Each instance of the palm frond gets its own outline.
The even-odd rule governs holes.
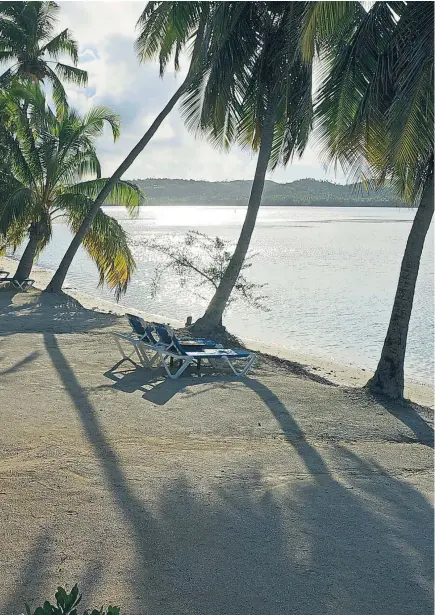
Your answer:
[[[87,72],[74,66],[70,66],[59,62],[57,62],[55,67],[55,71],[59,76],[62,79],[70,83],[73,83],[80,86],[86,86],[88,82],[88,76]]]
[[[53,174],[57,185],[65,186],[69,186],[76,183],[85,177],[101,177],[101,166],[95,150],[92,149],[82,152],[73,153],[66,157],[59,156],[55,161],[55,170]]]
[[[148,2],[137,23],[140,33],[135,43],[135,50],[141,62],[158,58],[160,66],[160,74],[162,75],[171,58],[174,58],[175,69],[178,69],[178,60],[181,49],[186,47],[187,43],[193,38],[198,27],[201,13],[208,9],[211,3],[203,2],[192,2]]]
[[[32,192],[29,188],[19,184],[19,182],[14,182],[4,183],[4,178],[0,173],[0,194],[2,198],[2,203],[0,206],[0,234],[6,236],[10,228],[20,224],[26,226],[31,222],[34,211],[34,204]]]
[[[99,272],[99,285],[107,284],[114,292],[117,301],[126,291],[135,267],[135,262],[128,244],[128,237],[126,232],[116,220],[105,213],[100,209],[83,241],[83,245],[91,258],[95,263]],[[67,202],[63,201],[63,209],[72,231],[76,233],[93,202],[93,199],[81,194],[70,194]]]
[[[47,78],[50,82],[52,87],[52,94],[54,102],[57,108],[63,107],[67,108],[68,104],[65,90],[62,84],[55,71],[48,67],[47,68]]]
[[[399,195],[409,203],[417,203],[433,163],[433,84],[433,27],[434,7],[432,2],[407,3],[403,2],[387,3],[377,2],[371,8],[349,38],[336,47],[335,54],[330,55],[316,107],[318,126],[316,133],[319,143],[329,161],[338,161],[348,173],[356,179],[362,179],[378,187],[387,182],[396,189]]]
[[[339,2],[335,1],[325,1],[305,2],[301,38],[301,50],[304,61],[311,62],[316,54],[319,54],[321,49],[325,47],[333,46],[347,37],[359,23],[364,13],[364,9],[360,2],[343,0]]]
[[[143,204],[143,194],[139,187],[133,182],[125,180],[118,180],[108,195],[106,199],[107,204],[114,205],[125,206],[129,211],[130,215],[135,215],[139,206]],[[78,183],[72,186],[68,186],[66,189],[68,193],[84,195],[93,200],[97,197],[105,185],[108,179],[101,178],[101,179],[86,181]]]
[[[95,106],[83,117],[83,134],[90,138],[98,137],[102,134],[105,121],[109,124],[111,128],[114,141],[116,141],[120,134],[120,129],[121,123],[119,115],[110,110],[108,107],[102,106]]]
[[[78,47],[77,43],[71,35],[70,29],[65,29],[44,45],[40,49],[41,54],[47,53],[56,60],[61,54],[67,54],[73,61],[75,66],[78,62]]]

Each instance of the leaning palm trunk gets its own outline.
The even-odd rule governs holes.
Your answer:
[[[424,242],[432,219],[434,208],[434,180],[432,176],[426,184],[411,228],[402,262],[397,289],[387,334],[384,343],[380,359],[375,374],[366,385],[373,393],[379,393],[394,399],[403,399],[404,385],[404,365],[408,330],[411,314],[415,289]]]
[[[97,213],[116,183],[129,168],[146,146],[182,95],[188,83],[189,74],[141,139],[131,151],[126,158],[116,170],[100,192],[71,242],[60,264],[46,290],[50,292],[60,292],[66,277],[67,273],[80,245],[84,239]]]
[[[130,167],[152,138],[162,123],[169,114],[185,92],[195,75],[200,56],[200,50],[206,22],[206,15],[204,14],[201,19],[193,50],[192,57],[188,72],[183,82],[157,117],[144,135],[109,179],[97,197],[74,237],[46,290],[50,292],[60,292],[73,259],[100,208],[116,183]]]
[[[217,289],[207,308],[205,314],[195,322],[195,329],[210,329],[222,325],[222,316],[238,278],[248,251],[253,231],[255,227],[258,211],[261,203],[262,195],[272,147],[274,128],[276,113],[275,104],[270,104],[264,123],[255,174],[252,186],[245,219],[235,250]]]
[[[41,236],[41,229],[37,223],[33,223],[31,226],[29,236],[29,240],[19,262],[14,278],[16,280],[20,282],[29,277],[31,272],[34,261],[38,250],[38,246]]]

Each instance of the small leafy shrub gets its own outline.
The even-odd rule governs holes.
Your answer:
[[[156,252],[159,256],[159,261],[155,268],[150,287],[151,297],[156,297],[164,275],[168,272],[177,276],[181,287],[187,287],[199,298],[208,303],[219,285],[230,262],[233,251],[229,242],[218,237],[210,237],[200,232],[191,230],[187,232],[185,236],[180,238],[168,236],[158,239],[149,239],[136,242],[137,246],[151,252]],[[250,282],[243,273],[250,268],[255,254],[250,254],[245,259],[229,300],[227,306],[236,301],[242,301],[255,308],[264,311],[269,311],[266,302],[267,297],[260,292],[266,285]]]
[[[79,593],[78,587],[76,583],[69,594],[63,587],[58,587],[56,593],[55,593],[56,605],[51,604],[49,601],[45,601],[42,606],[36,608],[33,614],[28,604],[25,605],[27,615],[78,615],[77,608],[76,608],[80,602],[82,597]],[[82,615],[120,615],[120,608],[109,606],[106,611],[102,606],[101,609],[85,610]]]

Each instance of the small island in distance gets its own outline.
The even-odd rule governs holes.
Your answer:
[[[350,207],[387,207],[408,206],[397,197],[392,189],[385,188],[375,191],[367,192],[361,183],[344,185],[312,179],[302,179],[287,183],[278,183],[270,180],[266,181],[261,205],[268,206],[306,206],[329,207],[337,206]],[[145,204],[152,205],[223,205],[234,206],[247,204],[252,182],[247,180],[225,181],[214,182],[177,179],[150,179],[133,179],[145,194]]]

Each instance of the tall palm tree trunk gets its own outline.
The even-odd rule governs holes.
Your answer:
[[[271,102],[268,107],[262,130],[262,135],[255,173],[248,204],[246,216],[243,225],[235,250],[220,283],[203,316],[195,322],[195,329],[210,329],[222,325],[222,316],[239,275],[248,251],[253,231],[255,227],[258,211],[261,203],[262,195],[272,147],[276,110],[275,103]]]
[[[408,331],[420,261],[425,239],[431,222],[434,210],[434,180],[433,175],[427,182],[422,194],[421,200],[415,216],[407,242],[402,262],[394,303],[387,333],[378,365],[374,375],[367,384],[368,389],[375,393],[379,393],[394,399],[403,399],[404,383],[404,365]]]
[[[32,223],[30,229],[29,240],[19,262],[17,269],[14,276],[14,279],[20,282],[29,277],[33,266],[33,263],[35,259],[42,230],[38,223]]]
[[[72,240],[46,290],[49,292],[60,292],[70,266],[76,254],[78,249],[91,225],[98,211],[116,183],[129,168],[146,146],[154,135],[164,120],[169,114],[176,104],[184,92],[190,79],[189,72],[186,78],[178,89],[144,135],[116,170],[99,193],[92,206]]]
[[[50,292],[60,292],[70,266],[77,251],[92,223],[98,211],[115,184],[129,168],[150,141],[164,120],[169,114],[182,96],[194,78],[201,58],[201,47],[207,21],[207,11],[203,11],[201,15],[188,72],[183,82],[171,98],[165,107],[156,118],[148,130],[109,179],[97,197],[73,239],[46,290]]]

